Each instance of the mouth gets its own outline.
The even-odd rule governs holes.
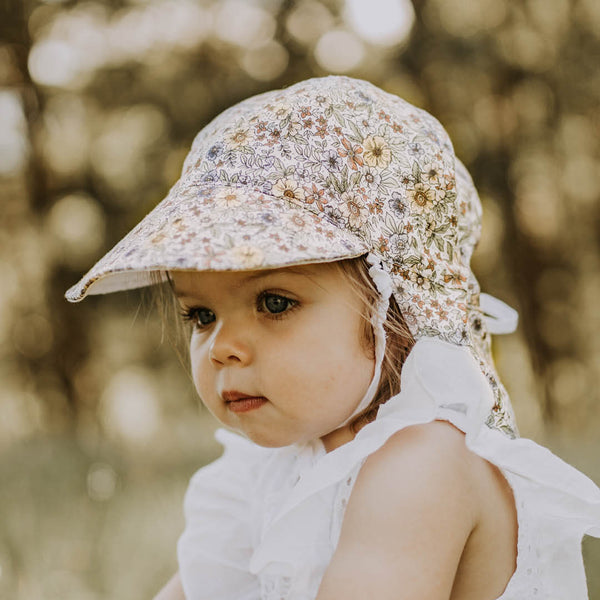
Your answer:
[[[260,396],[253,396],[242,392],[234,391],[224,391],[221,395],[226,404],[227,409],[235,413],[242,413],[251,411],[257,409],[266,404],[268,400],[264,397]]]

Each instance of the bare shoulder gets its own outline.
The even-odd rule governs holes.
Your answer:
[[[359,474],[348,505],[337,550],[324,579],[318,600],[323,600],[337,597],[358,598],[368,594],[384,599],[425,597],[433,599],[449,597],[465,545],[477,524],[479,505],[473,486],[473,456],[466,447],[463,434],[447,422],[433,422],[409,427],[396,433],[378,450],[367,459]]]
[[[390,459],[394,456],[399,457],[409,451],[416,457],[420,456],[424,458],[428,455],[436,455],[444,451],[450,451],[452,458],[467,450],[464,441],[464,434],[449,422],[443,421],[434,421],[407,427],[393,434],[379,450],[370,456],[371,462]]]
[[[367,459],[359,477],[358,486],[361,479],[370,486],[385,485],[388,492],[397,487],[400,493],[407,494],[407,483],[411,494],[418,496],[437,491],[443,492],[443,496],[434,496],[431,501],[443,498],[447,501],[449,493],[460,494],[466,491],[471,497],[478,475],[474,471],[485,461],[468,450],[465,443],[464,434],[450,423],[442,421],[434,421],[428,423],[411,426],[401,430],[390,437],[384,445]],[[396,477],[390,477],[390,473],[395,473]]]

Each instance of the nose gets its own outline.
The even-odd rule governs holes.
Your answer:
[[[251,351],[250,346],[242,328],[233,324],[225,325],[221,323],[217,326],[209,343],[209,359],[216,367],[236,365],[243,366],[251,362]]]

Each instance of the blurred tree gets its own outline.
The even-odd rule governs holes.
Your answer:
[[[490,215],[496,214],[487,251],[477,263],[485,287],[518,303],[522,316],[522,332],[535,372],[541,407],[547,421],[578,428],[598,404],[599,352],[595,299],[599,286],[597,139],[599,83],[592,56],[598,56],[598,11],[590,1],[552,0],[552,11],[537,0],[517,4],[501,1],[418,0],[401,11],[397,42],[386,42],[351,20],[342,0],[183,1],[126,2],[28,0],[3,4],[1,61],[4,87],[18,99],[26,125],[27,161],[3,176],[3,188],[18,222],[3,237],[14,247],[17,238],[30,239],[39,252],[35,269],[26,253],[12,263],[30,276],[19,275],[19,293],[3,299],[17,314],[3,334],[5,354],[21,374],[13,380],[17,388],[26,379],[29,396],[42,407],[43,423],[75,425],[91,418],[116,366],[107,353],[115,351],[100,333],[89,328],[101,311],[110,322],[117,320],[123,298],[94,298],[75,308],[62,302],[62,292],[164,195],[174,181],[195,132],[224,108],[246,96],[340,68],[404,96],[434,113],[450,131],[458,153],[471,169]],[[130,348],[127,360],[167,362],[166,355]],[[514,397],[531,393],[524,375],[515,374]],[[15,298],[35,284],[42,292],[15,306]],[[323,54],[330,32],[336,32],[338,44]],[[18,325],[33,316],[33,327]],[[34,348],[36,339],[47,339],[41,348]]]

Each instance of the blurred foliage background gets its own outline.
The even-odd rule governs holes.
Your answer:
[[[76,306],[63,301],[63,292],[165,195],[176,179],[194,134],[224,108],[245,97],[314,76],[341,73],[363,78],[430,111],[445,125],[479,188],[485,210],[484,237],[474,261],[483,288],[520,309],[519,332],[496,340],[495,353],[524,434],[542,442],[599,481],[600,310],[600,3],[593,0],[229,0],[4,0],[0,5],[0,380],[0,598],[15,599],[149,599],[176,568],[175,543],[182,527],[181,503],[187,480],[194,470],[219,454],[210,434],[216,424],[199,408],[184,363],[165,339],[159,315],[145,306],[138,292],[91,298]],[[592,599],[600,600],[600,544],[587,540],[584,546]]]

